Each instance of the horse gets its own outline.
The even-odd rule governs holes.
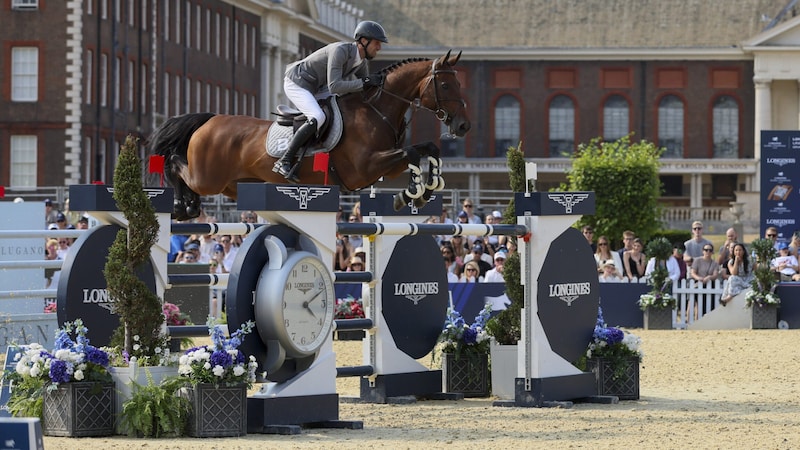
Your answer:
[[[445,180],[441,177],[440,150],[433,141],[402,147],[407,126],[406,114],[409,109],[429,111],[448,127],[451,135],[462,137],[471,129],[455,68],[461,54],[453,55],[449,52],[436,59],[412,58],[395,63],[381,70],[384,80],[383,85],[370,88],[362,92],[346,94],[336,98],[342,117],[341,139],[330,148],[327,172],[314,170],[312,158],[303,157],[296,171],[300,184],[323,184],[329,178],[345,192],[357,191],[373,184],[382,177],[393,178],[409,170],[409,186],[395,195],[393,207],[398,210],[408,203],[420,207],[430,199],[432,192],[443,189]],[[278,126],[278,122],[246,116],[222,115],[210,113],[193,113],[169,118],[147,139],[150,153],[164,156],[164,175],[169,185],[175,189],[174,220],[186,220],[199,216],[201,208],[200,196],[222,194],[236,200],[238,182],[261,182],[288,183],[283,177],[272,170],[277,158],[269,155],[265,145],[270,127]],[[427,156],[428,170],[423,182],[421,163]]]

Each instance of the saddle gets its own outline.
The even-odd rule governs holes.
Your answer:
[[[340,110],[336,101],[336,96],[331,96],[318,101],[325,115],[326,119],[316,136],[311,138],[304,146],[304,156],[312,156],[317,153],[330,151],[338,142],[342,136],[343,123]],[[268,155],[275,157],[279,157],[284,153],[289,140],[297,129],[307,121],[307,117],[299,110],[290,106],[281,104],[277,106],[277,112],[271,113],[277,117],[273,126],[269,130],[266,145]]]

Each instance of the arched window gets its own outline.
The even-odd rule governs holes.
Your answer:
[[[504,95],[497,100],[495,108],[495,155],[505,155],[509,147],[518,145],[520,133],[520,105],[517,99],[510,95]]]
[[[718,158],[738,158],[739,152],[739,107],[737,102],[730,96],[721,96],[715,102],[713,108],[713,157]]]
[[[550,155],[555,157],[569,155],[573,153],[575,145],[575,108],[572,99],[564,95],[558,95],[551,101],[549,109],[549,147]]]
[[[666,149],[662,156],[666,158],[682,158],[684,145],[683,139],[684,135],[684,105],[681,99],[673,95],[667,95],[661,99],[658,108],[658,145]]]
[[[629,105],[626,99],[619,95],[612,95],[606,101],[603,108],[603,138],[607,141],[614,141],[629,134]]]

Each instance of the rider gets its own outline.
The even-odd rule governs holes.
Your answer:
[[[299,149],[321,128],[326,118],[316,100],[335,94],[342,94],[364,90],[369,87],[383,85],[383,76],[379,73],[369,75],[367,60],[373,59],[381,49],[381,43],[389,43],[384,30],[379,23],[371,21],[362,21],[354,28],[354,42],[338,42],[327,45],[301,60],[290,64],[285,72],[284,85],[285,94],[300,111],[307,117],[307,121],[295,133],[285,154],[275,163],[273,171],[279,173],[292,182],[297,182],[298,178],[292,172],[293,162]]]

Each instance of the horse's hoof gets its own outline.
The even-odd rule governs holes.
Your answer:
[[[393,207],[395,211],[400,211],[405,206],[407,202],[402,198],[402,194],[397,194],[394,196]]]
[[[199,210],[200,209],[195,206],[187,206],[186,209],[186,214],[188,217],[188,219],[193,219],[199,216],[200,214]]]
[[[423,197],[419,197],[419,198],[413,200],[413,205],[417,208],[421,208],[427,204],[427,202]]]

